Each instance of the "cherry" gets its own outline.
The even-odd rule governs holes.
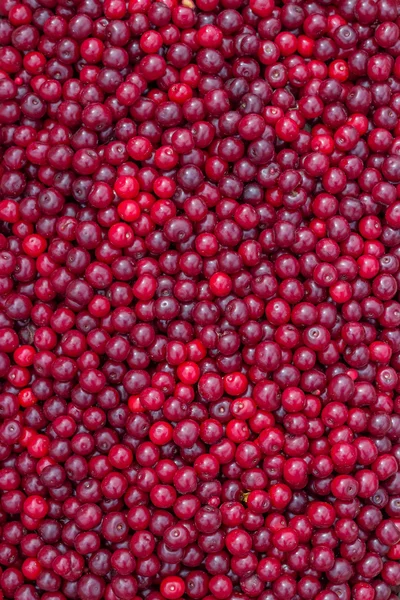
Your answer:
[[[295,3],[269,0],[183,0],[115,0],[36,4],[5,0],[0,8],[0,137],[2,145],[0,177],[0,488],[0,594],[20,600],[83,598],[94,600],[230,599],[391,600],[400,582],[399,440],[399,242],[399,11],[393,0]]]

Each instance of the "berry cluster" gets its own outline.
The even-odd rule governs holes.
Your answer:
[[[400,582],[400,3],[393,0],[0,0],[0,600],[396,600]]]

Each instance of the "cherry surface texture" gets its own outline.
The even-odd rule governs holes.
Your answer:
[[[0,0],[0,600],[399,600],[400,577],[400,0]]]

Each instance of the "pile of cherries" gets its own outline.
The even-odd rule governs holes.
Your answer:
[[[0,0],[0,599],[23,600],[397,600],[400,581],[400,2],[389,0]]]

